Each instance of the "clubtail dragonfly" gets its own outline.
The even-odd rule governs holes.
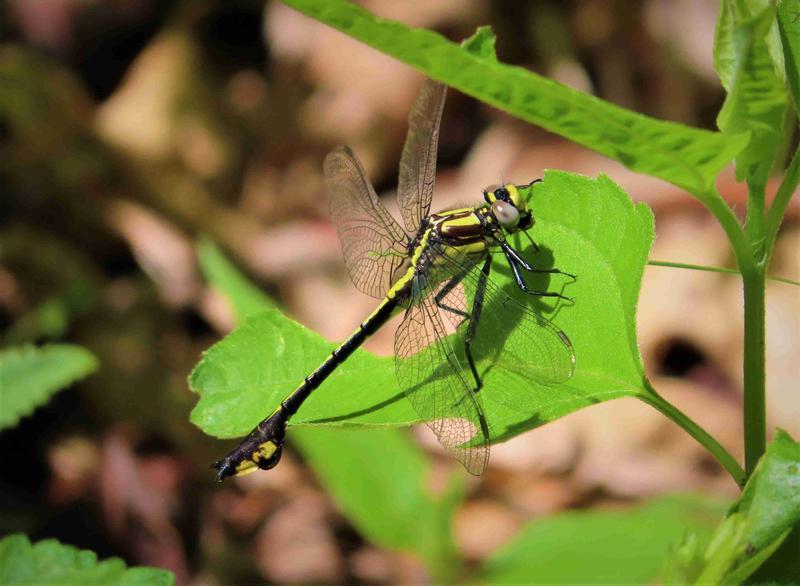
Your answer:
[[[276,466],[281,456],[287,423],[309,396],[347,358],[395,314],[404,314],[395,336],[396,375],[400,386],[422,420],[431,428],[443,446],[473,474],[482,474],[488,462],[490,432],[481,404],[482,377],[474,357],[481,344],[481,323],[515,320],[501,351],[509,356],[517,373],[552,386],[570,379],[576,359],[568,336],[527,304],[516,302],[489,278],[494,253],[505,256],[518,289],[531,295],[566,298],[559,293],[530,288],[523,275],[536,272],[569,274],[555,268],[542,269],[531,266],[509,242],[506,236],[531,229],[535,222],[528,204],[534,183],[495,185],[484,188],[482,204],[430,214],[440,124],[447,86],[427,80],[409,116],[409,128],[399,167],[398,202],[405,229],[394,219],[381,202],[352,150],[342,145],[324,159],[324,177],[348,272],[355,286],[364,293],[381,300],[376,309],[267,417],[231,452],[213,465],[220,479]]]

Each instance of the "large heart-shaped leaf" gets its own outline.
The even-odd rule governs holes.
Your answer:
[[[574,283],[563,277],[540,281],[538,286],[561,290],[575,302],[553,304],[517,294],[507,269],[494,273],[495,284],[548,315],[572,340],[577,361],[575,374],[569,382],[554,388],[523,379],[503,367],[488,370],[481,397],[495,440],[505,439],[579,409],[613,398],[648,394],[636,339],[635,312],[641,279],[653,235],[653,216],[645,204],[633,204],[626,194],[606,177],[594,179],[551,170],[534,190],[531,206],[538,222],[531,233],[542,249],[530,259],[543,265],[556,265],[579,276]],[[274,310],[254,316],[225,339],[208,350],[190,377],[190,385],[201,396],[191,420],[208,433],[221,437],[236,437],[246,434],[312,371],[335,346]],[[292,424],[361,425],[406,425],[420,420],[396,383],[392,360],[358,351],[329,377],[293,418]]]

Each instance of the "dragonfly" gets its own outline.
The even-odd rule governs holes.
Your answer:
[[[400,160],[397,199],[404,227],[397,222],[378,197],[359,160],[347,146],[336,147],[324,160],[324,178],[348,273],[357,290],[381,300],[376,309],[233,450],[211,466],[217,470],[219,480],[275,467],[281,458],[287,424],[306,399],[372,335],[394,315],[404,315],[394,337],[396,380],[422,421],[429,426],[445,449],[471,473],[479,476],[486,468],[489,456],[490,430],[482,405],[483,379],[477,359],[502,353],[506,367],[526,378],[551,386],[567,381],[574,372],[575,354],[568,336],[529,304],[515,300],[490,278],[493,256],[503,254],[519,290],[533,296],[571,299],[557,292],[536,289],[526,282],[526,273],[558,273],[576,279],[558,268],[535,268],[510,244],[508,236],[525,232],[535,252],[539,249],[527,233],[536,223],[528,203],[535,183],[494,185],[482,189],[483,201],[477,205],[431,213],[440,125],[447,86],[427,79],[409,115],[409,128]],[[484,324],[508,325],[503,343],[498,347],[496,337],[482,335]]]

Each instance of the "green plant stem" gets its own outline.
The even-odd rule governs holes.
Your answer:
[[[757,221],[745,232],[731,209],[714,188],[703,200],[720,223],[728,236],[734,251],[744,284],[744,419],[745,469],[748,475],[753,471],[758,460],[764,452],[766,444],[765,373],[765,283],[766,265],[764,261],[769,255],[765,237],[765,221]],[[758,199],[751,194],[749,205]],[[757,257],[755,252],[756,248],[760,251]],[[751,212],[748,217],[756,218]]]
[[[748,476],[752,473],[759,459],[765,451],[766,443],[765,374],[765,272],[762,266],[753,271],[743,272],[744,296],[744,415],[745,469]]]
[[[649,392],[640,394],[639,398],[656,409],[679,426],[711,453],[730,475],[739,487],[743,487],[746,480],[746,474],[734,457],[712,436],[685,414],[658,394],[649,381],[645,380],[645,386]]]
[[[744,294],[744,408],[745,470],[750,476],[766,447],[765,363],[766,355],[765,309],[765,275],[780,225],[787,206],[800,180],[800,148],[795,153],[781,184],[762,224],[747,228],[754,247],[750,257],[754,260],[752,267],[739,266],[742,270]],[[749,206],[757,205],[757,199],[750,195]]]
[[[702,194],[696,194],[718,221],[726,233],[733,249],[741,272],[751,271],[755,269],[755,260],[752,253],[750,242],[737,217],[714,187],[710,192]]]
[[[800,147],[795,152],[795,153],[787,169],[773,201],[768,210],[765,225],[765,245],[766,259],[768,264],[777,235],[779,228],[790,200],[794,194],[800,181]]]
[[[741,276],[741,272],[737,270],[727,268],[676,262],[653,260],[648,260],[647,265],[661,267],[687,269],[701,271]],[[796,281],[791,279],[767,275],[766,279],[771,281],[780,282],[797,286],[800,286],[800,281]]]
[[[764,249],[763,236],[765,232],[765,182],[758,180],[748,180],[748,198],[746,224],[746,232],[753,246],[755,258],[762,258]]]

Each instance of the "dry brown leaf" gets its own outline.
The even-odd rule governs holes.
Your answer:
[[[256,538],[254,555],[257,566],[265,578],[279,583],[340,582],[343,576],[343,561],[328,522],[328,507],[321,496],[305,489],[297,493],[289,503],[277,511],[264,525]]]

